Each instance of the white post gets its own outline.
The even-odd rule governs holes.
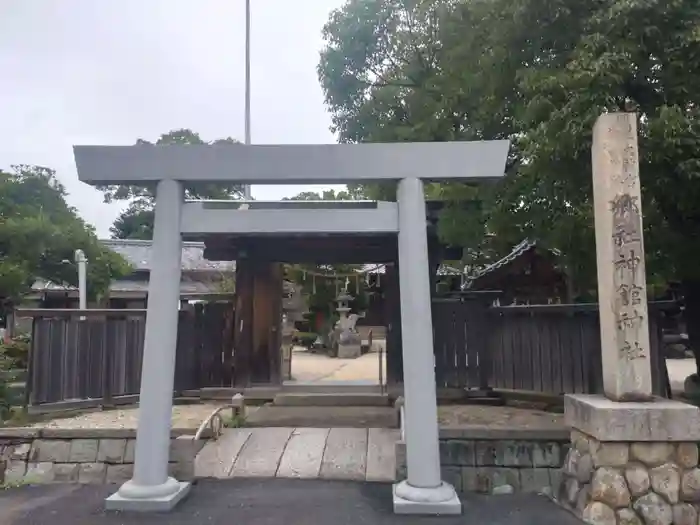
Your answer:
[[[156,197],[154,232],[150,268],[149,289],[140,396],[138,425],[133,478],[122,485],[118,492],[107,499],[107,508],[112,510],[162,511],[171,509],[189,491],[190,485],[168,477],[172,404],[176,351],[181,268],[181,241],[180,228],[183,199],[183,187],[179,181],[163,180],[158,183]]]
[[[78,266],[79,299],[79,309],[84,310],[87,308],[86,295],[87,295],[86,282],[86,270],[87,258],[82,250],[79,249],[74,252],[74,259]]]
[[[426,209],[422,180],[415,178],[407,178],[399,182],[397,198],[399,210],[399,223],[398,244],[405,410],[405,428],[407,479],[394,486],[394,512],[400,514],[461,514],[461,504],[452,486],[441,480],[439,453],[438,426],[431,312],[431,301],[426,223]]]

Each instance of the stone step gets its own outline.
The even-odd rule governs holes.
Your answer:
[[[13,370],[0,371],[0,380],[5,381],[9,381],[22,382],[26,381],[27,375],[27,369],[11,369]]]
[[[388,395],[376,393],[280,393],[275,396],[273,404],[277,406],[299,406],[338,407],[370,407],[389,406],[390,403]]]
[[[395,408],[386,406],[341,407],[335,406],[330,407],[308,406],[277,406],[271,404],[260,407],[246,417],[245,427],[299,427],[322,428],[335,427],[358,428],[398,428],[398,413]]]
[[[342,393],[353,394],[377,394],[382,393],[382,388],[375,381],[353,380],[328,380],[330,381],[318,380],[320,381],[308,382],[289,381],[285,383],[277,393],[327,394],[338,394]]]
[[[378,340],[385,339],[386,335],[386,328],[383,326],[358,326],[357,330],[363,340],[366,340],[368,337],[369,331],[372,331],[373,336],[373,340]]]
[[[11,405],[18,406],[24,404],[26,384],[24,383],[10,383],[6,385],[7,393],[7,402]]]

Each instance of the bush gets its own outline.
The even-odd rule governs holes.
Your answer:
[[[8,359],[12,362],[9,363],[9,368],[16,368],[25,369],[28,367],[28,363],[30,344],[30,336],[17,336],[7,343],[0,343],[0,353],[4,359]]]
[[[299,332],[294,335],[293,339],[293,343],[297,345],[302,346],[308,349],[311,349],[318,338],[318,334],[310,332]]]
[[[0,354],[0,425],[11,417],[11,406],[8,385],[11,380],[8,373],[13,368],[13,360],[1,353]]]

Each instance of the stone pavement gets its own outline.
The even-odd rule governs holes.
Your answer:
[[[104,512],[104,498],[117,490],[117,486],[48,485],[0,491],[0,524],[5,525],[229,525],[233,523],[264,525],[438,525],[582,525],[580,521],[545,498],[533,495],[469,496],[463,498],[463,516],[429,517],[399,516],[392,514],[391,484],[277,479],[257,480],[249,479],[230,479],[226,480],[202,480],[194,486],[189,496],[173,512],[156,514]]]
[[[395,444],[399,436],[399,431],[395,429],[373,428],[268,428],[249,428],[227,429],[220,438],[207,444],[198,455],[195,465],[195,475],[200,478],[212,477],[217,478],[237,477],[258,478],[291,478],[372,481],[393,481],[395,476]]]

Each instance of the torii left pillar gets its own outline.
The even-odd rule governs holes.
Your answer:
[[[393,496],[394,513],[400,514],[451,515],[462,513],[461,503],[453,486],[441,480],[435,372],[434,368],[433,331],[431,313],[431,288],[426,227],[426,208],[423,182],[414,176],[399,181],[397,194],[399,221],[398,245],[403,365],[404,377],[406,458],[407,466],[407,479],[394,485]]]
[[[173,180],[162,180],[157,185],[151,267],[149,283],[147,313],[139,407],[139,413],[133,478],[121,486],[118,492],[106,499],[106,509],[111,510],[150,511],[169,511],[190,491],[190,483],[178,481],[168,475],[172,404],[176,355],[182,247],[180,228],[184,198],[182,182]]]

